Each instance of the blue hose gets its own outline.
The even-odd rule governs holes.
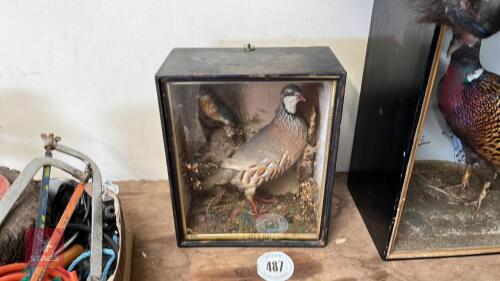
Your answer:
[[[72,262],[68,268],[68,272],[69,272],[73,271],[76,266],[82,261],[87,258],[90,257],[90,251],[86,251],[79,256]]]
[[[119,242],[118,235],[116,234],[114,234],[112,238],[112,239],[116,244],[119,248]]]
[[[113,250],[108,248],[103,248],[103,253],[109,256],[111,256],[110,257],[107,262],[102,273],[102,280],[106,281],[108,273],[116,257],[116,255]],[[78,264],[85,259],[90,257],[91,252],[90,251],[86,251],[79,256],[72,262],[68,268],[69,272],[73,271]]]
[[[107,262],[103,270],[102,276],[102,280],[106,281],[107,279],[108,272],[114,261],[116,256],[115,255],[114,251],[108,248],[104,248],[103,251],[103,253],[109,255],[110,257]]]

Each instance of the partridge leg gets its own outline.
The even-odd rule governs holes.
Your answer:
[[[480,209],[482,202],[485,198],[491,187],[492,183],[493,182],[495,181],[497,177],[497,173],[495,173],[492,181],[491,182],[489,181],[485,183],[477,201],[478,202],[477,207],[477,209]]]
[[[247,197],[247,199],[250,203],[252,207],[253,211],[253,214],[255,218],[259,217],[259,212],[258,208],[254,202],[251,198]]]
[[[467,164],[467,166],[462,180],[460,192],[462,192],[469,186],[469,182],[472,172],[472,164]]]
[[[241,201],[240,203],[232,212],[230,217],[232,221],[236,221],[236,219],[240,213],[242,209]]]
[[[259,216],[259,212],[257,207],[253,200],[253,196],[254,198],[256,188],[249,188],[245,190],[245,195],[247,199],[250,203],[254,212],[253,214],[256,218],[257,217]]]

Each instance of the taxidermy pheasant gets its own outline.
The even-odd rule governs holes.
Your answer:
[[[500,30],[500,0],[414,0],[413,3],[420,14],[419,20],[423,22],[432,22],[443,25],[447,25],[453,29],[454,39],[448,50],[449,56],[454,51],[464,44],[472,47],[479,39],[488,38]]]
[[[206,138],[209,141],[214,130],[218,128],[224,128],[224,132],[226,136],[231,138],[234,134],[234,131],[236,119],[233,113],[226,104],[224,104],[208,87],[202,87],[199,94],[198,105],[199,119]]]
[[[483,69],[479,60],[479,55],[481,42],[480,41],[472,47],[463,46],[452,54],[450,64],[438,87],[439,97],[438,105],[450,128],[461,141],[465,154],[467,167],[461,185],[463,191],[468,185],[472,170],[472,164],[479,162],[485,162],[487,168],[492,172],[494,180],[500,167],[500,76]],[[479,208],[491,185],[489,180],[484,185],[476,207]]]
[[[264,183],[276,178],[280,176],[297,162],[301,157],[304,149],[307,143],[307,127],[302,117],[297,114],[296,109],[297,103],[305,100],[302,89],[298,86],[294,84],[289,84],[282,89],[280,98],[281,100],[276,110],[275,116],[272,121],[261,129],[248,141],[240,146],[226,159],[222,163],[219,171],[205,181],[204,187],[208,188],[218,185],[232,184],[245,194],[247,200],[251,203],[255,216],[259,215],[258,209],[253,200],[256,189]]]

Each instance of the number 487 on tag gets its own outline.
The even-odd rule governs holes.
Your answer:
[[[268,261],[266,268],[267,271],[272,272],[282,272],[283,268],[283,261],[278,261],[274,260],[272,261]]]

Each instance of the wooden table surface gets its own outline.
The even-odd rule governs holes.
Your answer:
[[[295,262],[295,272],[291,280],[326,280],[330,281],[381,280],[409,280],[413,281],[428,280],[500,280],[500,255],[384,262],[380,258],[346,187],[346,175],[341,174],[337,178],[330,227],[329,244],[324,248],[177,248],[170,199],[167,181],[134,181],[120,182],[120,196],[127,219],[127,225],[135,234],[132,268],[132,281],[147,280],[261,280],[256,274],[256,261],[259,256],[268,251],[279,250],[288,254]]]

